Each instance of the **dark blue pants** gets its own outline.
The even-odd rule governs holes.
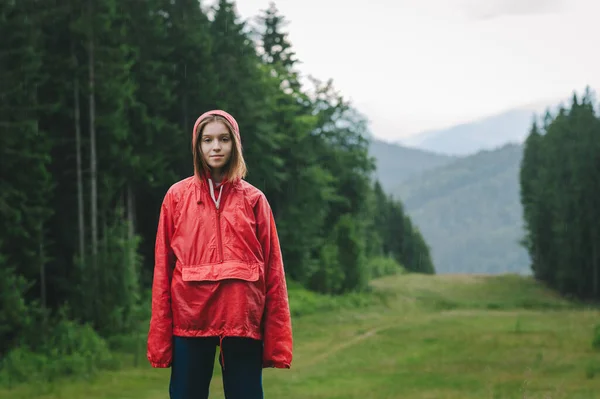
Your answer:
[[[195,337],[191,338],[175,336],[173,346],[173,357],[169,390],[171,399],[209,399],[209,388],[213,372],[216,349],[219,344],[219,337]],[[226,399],[263,399],[262,374],[262,341],[245,338],[231,337],[224,337],[221,343],[222,354],[223,358],[219,357],[219,362],[222,368],[224,392]]]

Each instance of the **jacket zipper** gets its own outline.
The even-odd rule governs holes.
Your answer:
[[[210,193],[211,198],[216,210],[217,237],[218,243],[218,247],[220,258],[219,263],[224,263],[224,258],[222,240],[221,233],[220,216],[221,214],[219,209],[223,199],[223,187],[220,188],[219,193],[219,199],[215,198],[214,189],[213,185],[212,180],[209,179],[208,181]]]
[[[217,218],[217,232],[218,244],[220,256],[220,263],[223,263],[223,258],[224,260],[222,241],[221,235],[220,218],[220,211],[218,207],[216,208]]]

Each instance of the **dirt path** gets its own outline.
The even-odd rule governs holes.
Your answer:
[[[313,358],[310,362],[302,364],[301,368],[313,366],[327,359],[342,350],[357,344],[375,335],[379,332],[395,326],[396,323],[378,327],[370,330],[353,338],[342,343],[334,346],[328,350]]]

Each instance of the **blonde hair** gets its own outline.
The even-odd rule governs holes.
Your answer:
[[[198,177],[205,177],[210,176],[210,168],[204,159],[201,148],[201,136],[205,126],[210,123],[215,122],[221,122],[226,126],[229,132],[231,140],[233,141],[231,157],[224,169],[224,177],[226,181],[233,182],[237,181],[246,177],[247,171],[247,167],[243,155],[239,138],[230,122],[225,118],[219,115],[212,115],[202,120],[199,124],[194,135],[193,158],[195,173]]]

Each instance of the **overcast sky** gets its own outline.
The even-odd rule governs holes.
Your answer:
[[[336,86],[370,121],[371,130],[376,137],[393,140],[425,130],[449,126],[499,112],[517,106],[568,97],[574,90],[581,92],[588,83],[594,90],[600,90],[600,0],[372,0],[368,1],[332,0],[276,0],[276,5],[289,22],[287,29],[293,46],[301,62],[300,70],[322,79],[333,78]],[[270,0],[237,0],[237,9],[243,19],[251,18],[267,7]]]

